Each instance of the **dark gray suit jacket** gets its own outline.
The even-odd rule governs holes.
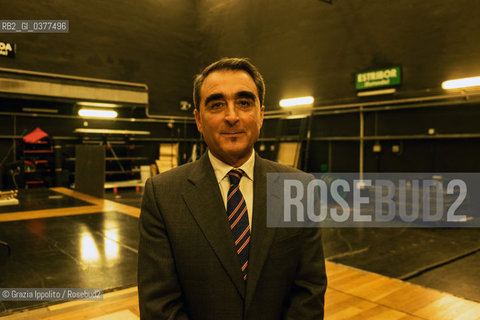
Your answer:
[[[224,205],[216,178],[206,152],[198,161],[187,164],[153,177],[147,181],[141,209],[138,278],[138,287],[141,319],[217,319],[221,320],[288,319],[323,319],[324,299],[326,279],[320,228],[266,228],[266,172],[291,172],[295,170],[264,159],[256,155],[254,173],[253,223],[249,255],[248,277],[246,284],[243,279]]]

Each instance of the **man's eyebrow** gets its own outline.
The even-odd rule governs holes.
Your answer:
[[[215,93],[210,95],[205,99],[205,105],[208,105],[209,102],[216,100],[224,100],[225,98],[225,96],[223,94],[219,93]]]
[[[235,94],[235,98],[243,98],[252,99],[254,102],[256,99],[256,95],[253,93],[249,91],[240,91]]]

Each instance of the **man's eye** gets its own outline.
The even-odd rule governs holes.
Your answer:
[[[209,103],[209,108],[214,110],[217,109],[221,108],[224,105],[223,102],[214,102],[210,104]]]
[[[237,101],[237,104],[241,107],[245,108],[246,107],[250,107],[253,103],[253,102],[247,99],[245,99]]]

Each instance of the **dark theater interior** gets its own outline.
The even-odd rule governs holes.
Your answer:
[[[353,184],[322,203],[337,199],[329,213],[342,211],[354,219],[371,213],[378,220],[350,223],[336,221],[321,228],[327,282],[323,319],[480,320],[480,205],[476,191],[480,184],[480,1],[282,0],[163,0],[114,1],[0,0],[0,319],[72,319],[106,320],[162,319],[143,314],[139,302],[138,268],[142,201],[149,179],[198,160],[210,151],[203,135],[198,131],[194,113],[193,80],[206,66],[224,57],[247,58],[258,68],[265,82],[263,125],[253,148],[258,156],[314,175],[331,192],[341,177],[353,177]],[[17,292],[51,292],[68,288],[99,290],[102,299],[24,298]],[[230,319],[206,308],[204,314],[190,314],[188,319]],[[387,196],[378,182],[391,178],[400,183]],[[377,211],[393,213],[391,223],[383,223]],[[417,220],[408,219],[401,209],[417,211]],[[237,319],[255,320],[247,311]]]

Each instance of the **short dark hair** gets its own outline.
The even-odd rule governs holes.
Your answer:
[[[195,76],[193,84],[193,92],[194,106],[198,111],[200,104],[200,90],[206,77],[211,73],[215,71],[224,70],[238,70],[247,72],[252,78],[257,88],[257,91],[260,103],[260,106],[262,106],[264,102],[265,92],[265,86],[264,81],[262,76],[256,67],[250,62],[248,58],[222,58],[203,69],[203,71]]]

